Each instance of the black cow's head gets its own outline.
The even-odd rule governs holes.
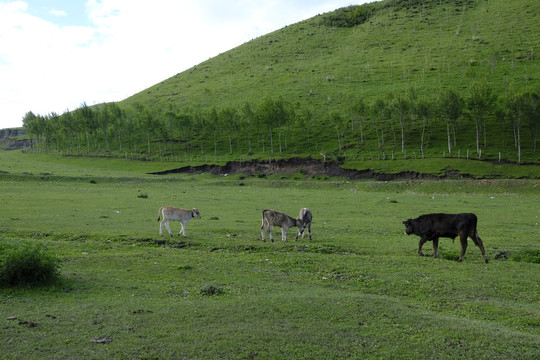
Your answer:
[[[414,231],[413,220],[411,219],[407,219],[409,220],[403,221],[403,223],[405,226],[405,233],[408,235],[412,234]]]
[[[296,221],[296,225],[298,228],[300,236],[301,235],[303,234],[306,224],[300,219],[295,219]]]

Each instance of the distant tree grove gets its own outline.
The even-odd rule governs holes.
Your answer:
[[[77,110],[40,115],[29,112],[23,117],[23,124],[32,139],[29,151],[88,156],[100,156],[175,161],[211,161],[293,156],[321,156],[339,159],[347,158],[362,159],[388,159],[396,157],[422,157],[428,152],[443,151],[445,156],[466,156],[465,151],[478,158],[487,150],[512,149],[504,158],[514,158],[521,163],[523,150],[535,157],[540,126],[540,89],[522,89],[499,96],[485,83],[472,83],[465,95],[449,88],[429,97],[420,96],[413,90],[403,93],[391,93],[370,101],[351,94],[338,110],[321,111],[290,102],[281,97],[276,98],[266,97],[256,104],[246,102],[239,108],[228,107],[220,108],[181,107],[172,104],[154,109],[140,103],[125,109],[115,103],[106,103],[90,107],[83,103]]]

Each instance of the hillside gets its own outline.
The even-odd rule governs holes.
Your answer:
[[[228,160],[310,157],[344,160],[378,160],[441,157],[475,158],[539,163],[540,157],[536,144],[540,128],[540,66],[535,58],[540,48],[539,18],[540,2],[528,0],[470,0],[454,1],[387,0],[359,6],[352,6],[317,16],[250,41],[172,77],[119,103],[90,107],[84,106],[72,113],[35,120],[33,114],[25,121],[37,149],[73,154],[119,156],[204,163]],[[31,126],[40,121],[48,122],[51,126]]]
[[[170,103],[181,106],[239,107],[246,101],[256,104],[265,96],[282,96],[290,101],[313,107],[322,111],[340,110],[352,94],[369,100],[390,92],[404,92],[410,89],[418,90],[418,95],[427,95],[445,88],[466,89],[472,81],[487,81],[500,94],[508,87],[539,86],[540,67],[534,58],[540,47],[539,20],[540,3],[531,0],[453,1],[438,1],[384,1],[371,5],[373,14],[365,23],[351,27],[334,27],[326,25],[324,19],[340,12],[320,15],[253,40],[172,77],[124,101],[127,106],[139,102],[154,106],[165,106]]]

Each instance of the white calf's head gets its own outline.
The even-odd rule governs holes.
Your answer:
[[[200,219],[201,217],[199,210],[195,208],[193,208],[192,211],[192,215],[195,219],[196,218]]]

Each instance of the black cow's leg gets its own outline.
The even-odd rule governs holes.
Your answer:
[[[465,255],[466,249],[468,244],[467,241],[468,236],[464,233],[460,233],[461,252],[461,254],[458,260],[458,262],[462,262]]]
[[[473,238],[472,236],[472,238],[474,242],[480,249],[483,257],[486,263],[488,263],[488,259],[486,255],[482,240],[479,237],[477,233],[476,232]]]
[[[419,242],[419,246],[418,251],[419,256],[424,256],[424,254],[422,252],[422,248],[423,244],[427,241],[427,239],[421,238]]]
[[[433,241],[433,251],[434,249],[433,257],[436,258],[438,257],[438,244],[439,238],[434,238]]]

